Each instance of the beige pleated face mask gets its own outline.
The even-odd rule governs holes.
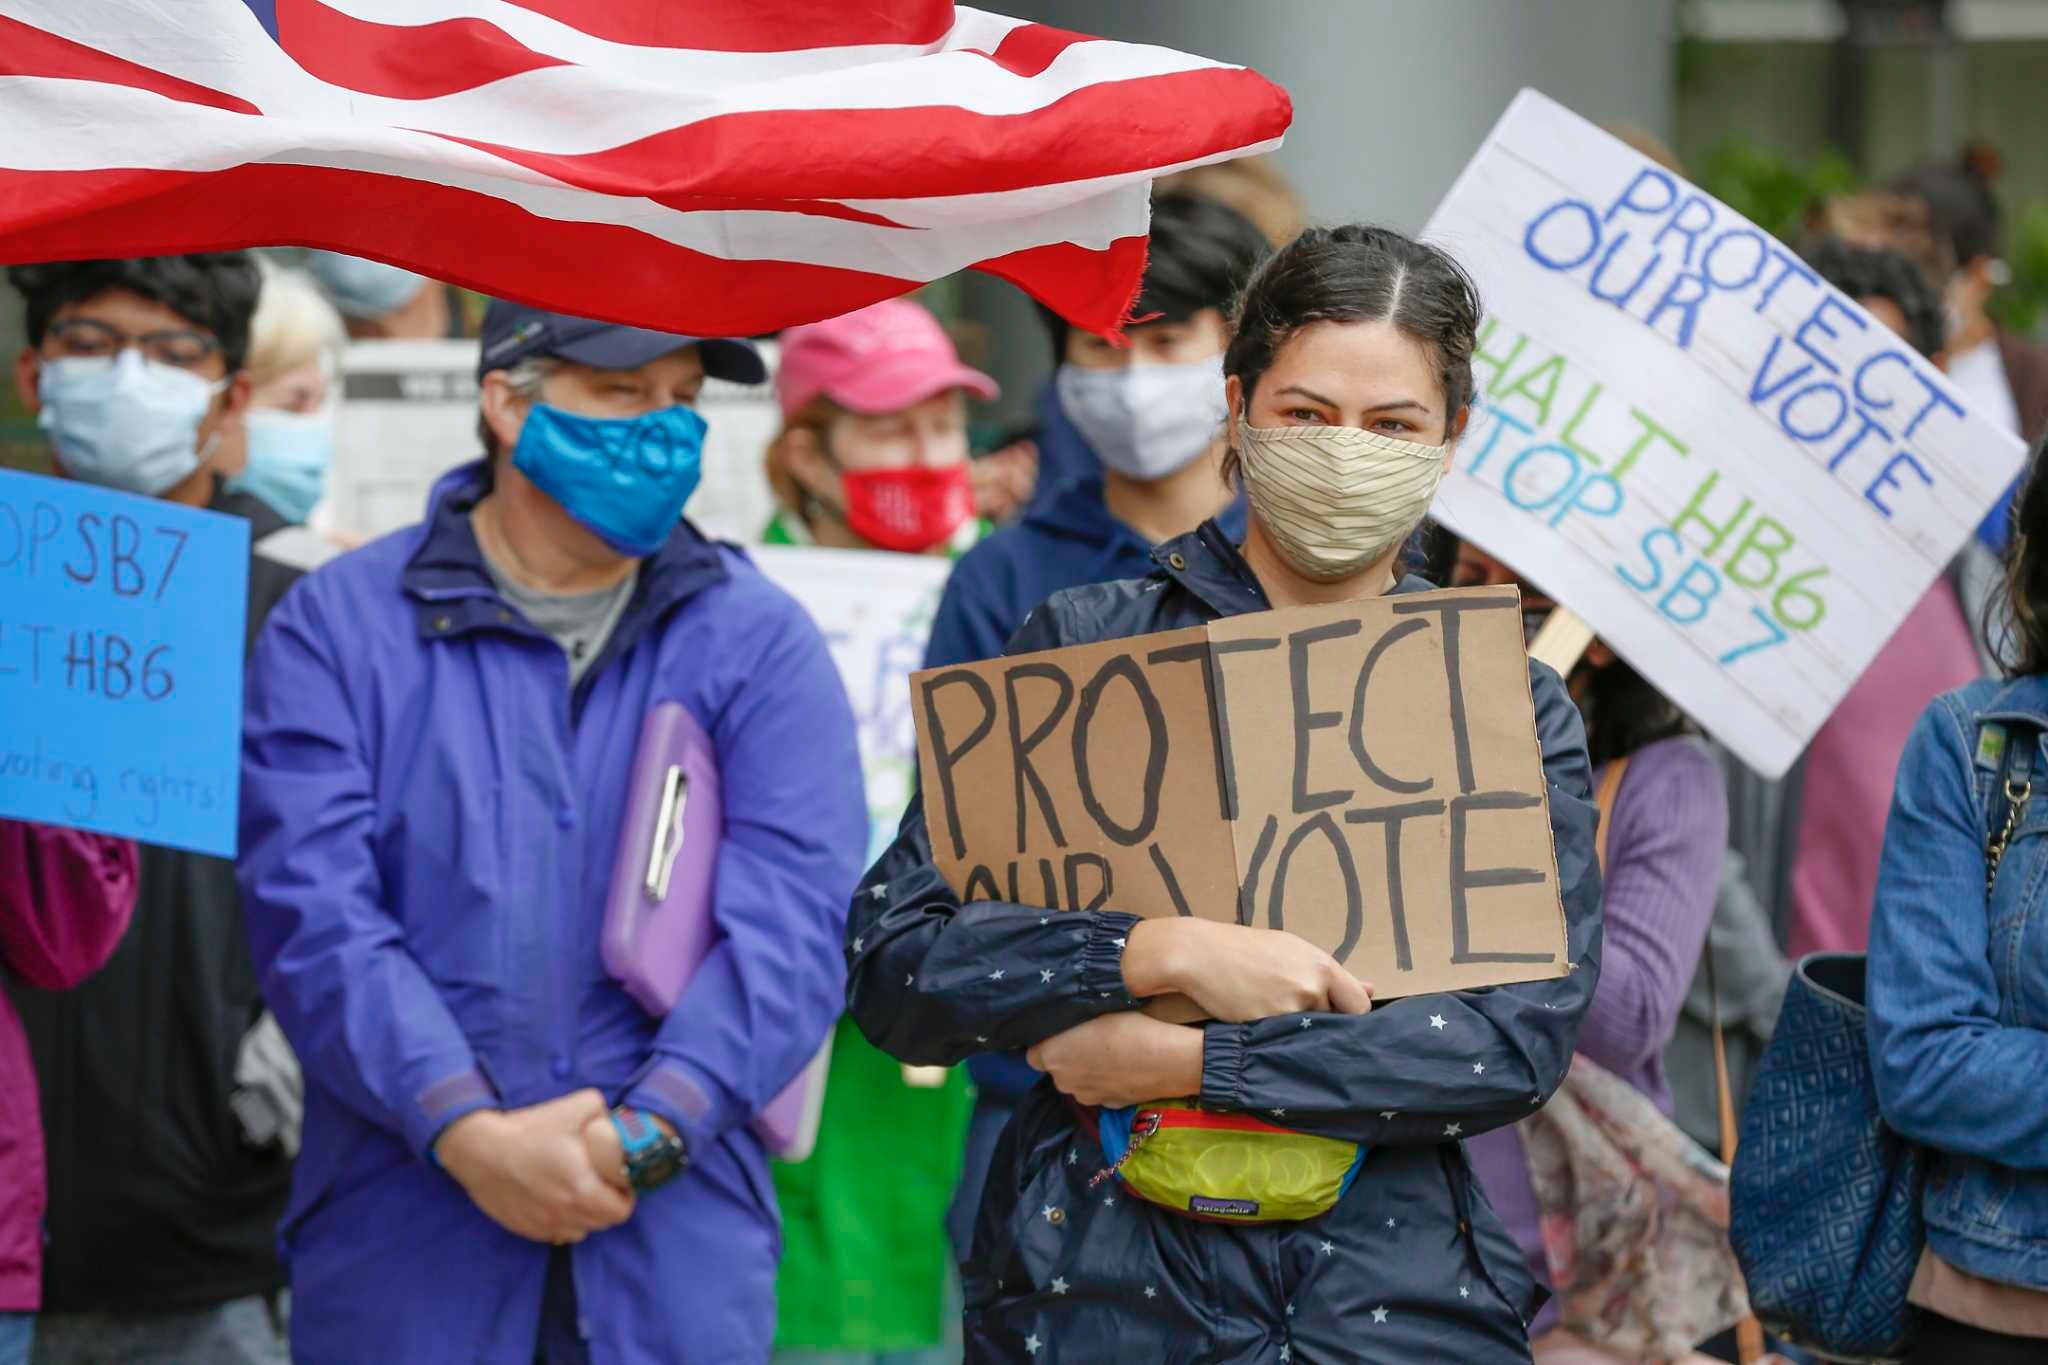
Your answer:
[[[1255,428],[1240,421],[1236,433],[1246,493],[1269,538],[1296,571],[1315,581],[1334,581],[1358,573],[1395,547],[1422,521],[1446,468],[1449,446],[1419,444],[1358,428],[1327,426]]]

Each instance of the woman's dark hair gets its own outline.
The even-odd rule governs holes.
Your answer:
[[[1459,536],[1432,518],[1425,518],[1404,545],[1401,560],[1403,571],[1419,575],[1438,587],[1458,586],[1454,581],[1461,543]]]
[[[1998,257],[2001,247],[2001,212],[1991,187],[2003,169],[2003,158],[1993,145],[1981,141],[1968,144],[1956,160],[1924,164],[1900,174],[1888,186],[1894,193],[1919,199],[1929,207],[1935,230],[1949,240],[1959,269],[1980,257]]]
[[[1583,679],[1575,691],[1586,724],[1589,759],[1594,766],[1630,756],[1651,743],[1691,732],[1692,726],[1686,714],[1618,656],[1601,667],[1583,663],[1578,671]]]
[[[1258,383],[1284,345],[1303,327],[1319,322],[1389,321],[1424,347],[1439,375],[1446,402],[1446,436],[1475,391],[1471,363],[1482,308],[1477,289],[1465,270],[1444,251],[1383,227],[1352,225],[1331,229],[1311,228],[1268,260],[1249,281],[1233,317],[1234,332],[1223,362],[1226,375],[1240,379],[1247,410]],[[1226,458],[1226,477],[1236,474],[1235,448]]]
[[[1987,609],[1981,627],[1987,650],[2000,665],[2016,675],[2048,674],[2048,452],[2048,433],[2034,445],[2011,512],[2012,533],[2005,557],[2006,614]]]
[[[259,270],[247,252],[234,251],[144,258],[90,260],[11,266],[7,276],[25,298],[27,340],[39,348],[58,311],[66,305],[83,303],[113,290],[125,291],[165,306],[195,327],[209,331],[220,343],[229,373],[242,369],[246,359],[250,327],[260,288]]]
[[[1899,307],[1908,325],[1907,338],[1923,356],[1931,357],[1941,349],[1945,336],[1946,322],[1942,299],[1923,271],[1901,252],[1891,249],[1853,246],[1831,237],[1809,249],[1806,262],[1817,274],[1852,299],[1883,298]]]
[[[1181,323],[1208,308],[1226,312],[1249,276],[1273,251],[1262,231],[1240,212],[1208,196],[1182,191],[1157,195],[1153,201],[1147,264],[1132,314],[1133,318]],[[1064,359],[1069,323],[1041,304],[1039,309],[1054,346],[1055,364]]]

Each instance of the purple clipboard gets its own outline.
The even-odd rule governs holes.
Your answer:
[[[713,901],[717,855],[724,831],[715,747],[683,705],[670,701],[653,707],[644,723],[634,761],[603,927],[602,958],[605,968],[649,1014],[659,1017],[670,1012],[717,937]],[[797,1077],[754,1120],[753,1129],[772,1155],[791,1162],[806,1159],[815,1143],[831,1043],[829,1034],[822,1049]]]

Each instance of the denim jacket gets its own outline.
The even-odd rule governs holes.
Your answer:
[[[1923,1201],[1930,1245],[1949,1264],[1988,1279],[2048,1290],[2048,944],[2048,675],[2005,683],[1983,680],[1937,698],[1919,720],[1902,758],[1884,844],[1869,952],[1868,1033],[1882,1113],[1895,1130],[1930,1149],[1930,1175]],[[2007,822],[2006,777],[2018,791],[2031,785],[1990,895],[1985,894],[1986,841]]]

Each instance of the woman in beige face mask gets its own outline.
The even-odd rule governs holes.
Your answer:
[[[1397,582],[1397,562],[1407,538],[1421,522],[1469,416],[1473,385],[1470,362],[1479,304],[1470,282],[1447,255],[1383,230],[1357,227],[1331,233],[1328,251],[1275,260],[1248,293],[1224,362],[1232,431],[1224,473],[1243,484],[1253,508],[1242,553],[1274,607],[1346,600],[1386,593]]]
[[[1242,925],[1215,911],[1141,921],[1110,906],[1058,913],[994,900],[962,903],[938,872],[918,808],[854,896],[848,927],[850,1014],[870,1041],[905,1062],[950,1063],[977,1051],[1022,1048],[1047,1077],[1022,1099],[996,1151],[964,1275],[969,1362],[1137,1360],[1175,1365],[1222,1361],[1528,1361],[1527,1324],[1540,1299],[1523,1257],[1477,1189],[1459,1140],[1527,1117],[1560,1083],[1598,971],[1600,892],[1583,726],[1556,673],[1532,663],[1531,680],[1572,971],[1554,980],[1410,997],[1374,1009],[1368,989],[1327,953],[1287,931]],[[1467,415],[1479,304],[1469,278],[1443,253],[1381,228],[1349,227],[1307,232],[1253,275],[1228,350],[1230,474],[1244,483],[1252,515],[1241,544],[1213,521],[1157,547],[1152,576],[1059,592],[1033,612],[1009,647],[1013,654],[1189,627],[1261,609],[1430,588],[1396,569],[1403,544],[1422,519]],[[1197,1100],[1237,1199],[1171,1198],[1160,1184],[1106,1176],[1131,1107],[1174,1096]],[[1273,1203],[1284,1169],[1325,1171],[1335,1157],[1340,1177],[1311,1208]],[[1187,1028],[1143,1013],[1148,998],[1188,995],[1210,1022]]]

